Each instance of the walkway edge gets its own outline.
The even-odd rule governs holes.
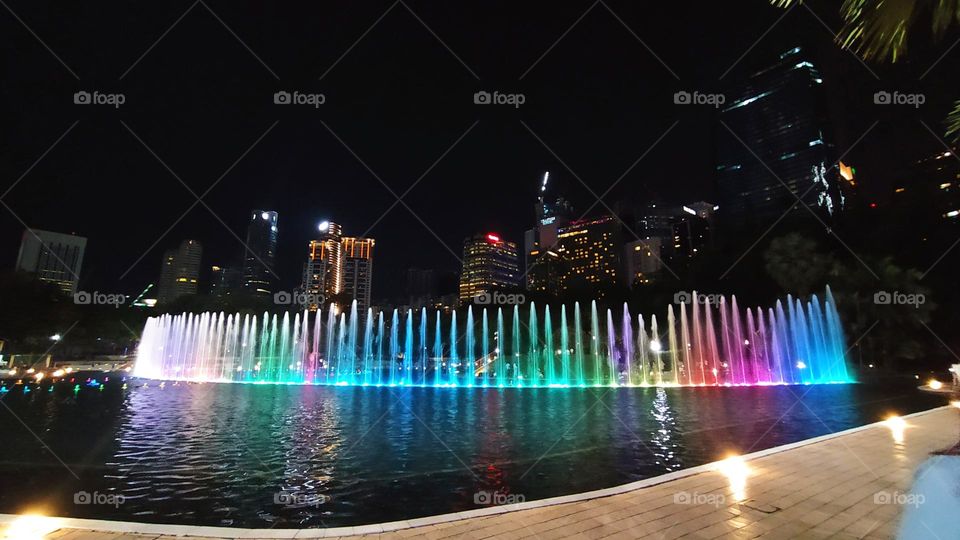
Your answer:
[[[295,529],[258,529],[164,524],[73,518],[47,518],[55,521],[59,528],[67,528],[122,533],[160,534],[180,536],[200,536],[222,538],[318,538],[370,534],[374,534],[519,511],[607,497],[633,491],[716,470],[720,461],[701,465],[634,482],[608,488],[510,505],[505,505],[393,522],[350,527]],[[883,426],[882,421],[743,455],[743,460],[748,461]],[[907,415],[902,418],[908,419],[955,407],[948,405]],[[0,524],[8,524],[21,516],[15,514],[0,514]]]

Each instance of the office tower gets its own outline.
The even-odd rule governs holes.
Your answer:
[[[556,252],[562,261],[563,268],[559,277],[559,288],[561,293],[574,292],[590,292],[598,287],[612,286],[623,281],[622,260],[623,243],[620,223],[614,216],[605,216],[597,219],[574,221],[559,229]]]
[[[489,233],[467,238],[464,243],[463,254],[463,264],[459,287],[459,297],[461,302],[468,302],[483,293],[498,290],[515,288],[519,286],[519,260],[516,243],[504,241],[497,234]]]
[[[167,250],[164,255],[158,288],[158,304],[165,305],[182,296],[196,294],[199,280],[199,275],[202,250],[200,243],[194,240],[184,240],[177,249]]]
[[[554,296],[560,294],[559,282],[562,269],[562,262],[557,252],[551,249],[543,250],[536,248],[529,252],[529,257],[533,262],[528,266],[526,276],[526,287],[529,291],[549,294]]]
[[[365,318],[367,310],[371,303],[372,274],[373,258],[375,240],[370,238],[344,237],[342,241],[343,257],[343,293],[351,299],[357,301],[358,312]]]
[[[407,272],[406,288],[407,302],[411,307],[423,307],[429,305],[431,299],[438,295],[437,272],[432,269],[410,268]]]
[[[275,269],[278,237],[278,215],[276,211],[253,210],[250,215],[250,221],[248,225],[243,257],[243,287],[246,292],[258,295],[268,295],[272,293],[276,275]]]
[[[749,226],[776,220],[799,199],[825,217],[840,211],[845,203],[838,186],[839,172],[835,165],[835,154],[827,112],[823,79],[805,50],[797,47],[782,54],[774,64],[753,74],[738,87],[726,93],[726,103],[719,116],[722,124],[718,129],[718,149],[717,180],[720,211],[724,222],[736,226]],[[798,204],[794,209],[807,213]]]
[[[663,268],[663,260],[662,237],[648,237],[626,243],[624,264],[626,273],[627,285],[631,288],[653,282]]]
[[[16,264],[16,270],[32,274],[39,280],[53,284],[66,294],[73,295],[76,291],[87,239],[83,237],[35,229],[24,230]]]
[[[241,269],[234,267],[227,267],[215,265],[211,267],[210,292],[211,296],[220,297],[227,296],[236,292],[242,288],[243,278],[243,273]]]
[[[339,224],[325,220],[318,227],[319,237],[308,244],[308,255],[299,292],[304,307],[311,310],[315,310],[333,301],[343,290],[344,266],[344,257],[342,228]]]

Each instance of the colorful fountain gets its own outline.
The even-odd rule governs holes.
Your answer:
[[[426,310],[358,313],[355,302],[347,313],[332,308],[324,312],[257,316],[217,313],[166,315],[147,320],[133,373],[143,378],[191,381],[379,386],[484,387],[690,386],[850,383],[845,360],[845,339],[829,287],[823,302],[815,295],[805,302],[789,297],[768,309],[741,309],[734,297],[709,301],[694,292],[692,303],[667,307],[666,321],[631,313],[625,304],[621,312],[573,303],[551,311],[551,306],[469,307],[464,311],[429,315]]]

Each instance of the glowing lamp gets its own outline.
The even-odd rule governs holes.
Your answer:
[[[931,379],[928,383],[929,388],[933,390],[939,390],[943,388],[943,383],[938,380],[934,379]]]
[[[329,228],[329,221],[322,221],[318,226],[318,230],[321,232],[326,232]]]
[[[269,213],[267,212],[263,212],[261,213],[261,217],[264,221],[265,220],[269,219]]]

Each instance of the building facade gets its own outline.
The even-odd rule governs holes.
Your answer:
[[[625,281],[622,260],[623,243],[621,225],[614,216],[605,216],[600,218],[574,221],[559,230],[556,252],[562,262],[562,269],[559,279],[559,289],[561,294],[572,292],[589,292],[599,287],[612,286]]]
[[[164,306],[185,295],[193,295],[197,293],[202,253],[202,248],[199,242],[194,240],[184,240],[177,249],[167,250],[164,255],[158,284],[157,303]]]
[[[724,222],[740,226],[750,226],[778,219],[799,200],[826,216],[840,211],[846,202],[838,186],[839,171],[834,167],[835,155],[822,76],[804,49],[796,47],[780,55],[774,64],[753,74],[740,85],[726,93],[726,106],[720,112],[721,126],[718,130],[716,175],[720,210]]]
[[[260,210],[253,210],[250,215],[250,221],[248,225],[243,258],[243,288],[248,293],[258,295],[270,295],[273,291],[276,275],[275,267],[276,263],[278,236],[278,215],[276,211]]]
[[[373,264],[375,240],[370,238],[344,237],[342,243],[344,259],[343,272],[343,293],[357,302],[358,312],[366,316],[367,309],[371,306],[371,299]]]
[[[519,257],[516,243],[503,241],[498,234],[488,233],[467,238],[464,243],[463,254],[463,264],[459,286],[459,298],[462,303],[470,302],[483,293],[499,290],[517,288],[520,284]]]
[[[23,234],[15,269],[34,275],[39,280],[53,284],[66,294],[71,295],[76,294],[87,239],[83,237],[35,229],[26,229]]]
[[[342,226],[336,223],[325,221],[319,225],[318,230],[320,237],[308,243],[308,256],[305,265],[300,290],[301,302],[306,309],[315,310],[331,301],[331,299],[343,291],[344,267],[344,256]]]

